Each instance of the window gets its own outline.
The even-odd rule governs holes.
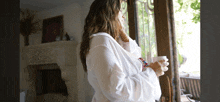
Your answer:
[[[151,60],[152,57],[156,57],[157,55],[156,45],[155,30],[154,10],[153,0],[136,0],[137,16],[138,32],[139,46],[141,47],[142,51],[142,57],[148,62],[152,62]]]
[[[147,62],[151,62],[151,58],[157,56],[156,46],[155,29],[154,15],[154,11],[153,8],[154,8],[153,4],[153,0],[136,0],[137,6],[136,5],[137,10],[137,14],[138,34],[138,43],[142,50],[142,56]],[[125,17],[124,23],[126,33],[129,35],[128,15],[127,3],[126,1],[122,3],[122,12]]]
[[[167,99],[165,100],[175,100],[179,101],[180,99],[179,83],[178,74],[178,68],[177,63],[176,50],[175,48],[176,46],[174,37],[175,35],[173,28],[174,28],[173,24],[172,6],[172,0],[127,0],[128,16],[129,32],[129,36],[137,41],[142,50],[142,57],[149,63],[152,59],[150,58],[160,55],[166,55],[168,58],[170,63],[169,68],[169,69],[165,74],[164,76],[160,77],[160,81],[162,85],[161,87],[163,95],[162,97]],[[155,40],[157,39],[158,41]]]

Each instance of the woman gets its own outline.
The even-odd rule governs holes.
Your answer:
[[[140,47],[136,43],[136,42],[126,35],[123,29],[122,23],[122,16],[120,12],[121,0],[95,0],[92,4],[89,12],[85,20],[84,32],[82,38],[80,49],[80,55],[84,70],[88,75],[88,80],[91,85],[94,89],[95,93],[93,97],[92,102],[154,102],[159,99],[161,95],[161,91],[158,78],[162,73],[161,67],[165,67],[169,64],[164,61],[156,62],[151,64],[146,68],[142,72],[142,63],[139,59],[141,56],[141,51]]]

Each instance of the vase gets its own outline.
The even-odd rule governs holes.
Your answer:
[[[55,40],[57,41],[61,41],[61,36],[59,35],[57,35]]]

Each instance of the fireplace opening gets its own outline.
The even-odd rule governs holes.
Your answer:
[[[64,95],[62,96],[67,96],[68,94],[66,85],[64,80],[62,80],[61,75],[61,70],[59,69],[46,69],[42,70],[38,69],[37,71],[36,86],[36,92],[37,96],[50,93],[58,93]]]

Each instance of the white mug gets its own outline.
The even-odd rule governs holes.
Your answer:
[[[156,57],[151,58],[153,59],[153,63],[158,61],[163,60],[168,61],[168,58],[165,56],[160,56]]]
[[[157,61],[163,60],[168,61],[168,58],[165,56],[157,56],[159,57],[154,57],[152,58],[153,62],[154,63],[155,62],[159,62]],[[167,71],[169,69],[166,67],[162,67],[162,72],[159,73],[163,73],[160,75],[164,75],[164,71]]]

